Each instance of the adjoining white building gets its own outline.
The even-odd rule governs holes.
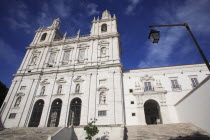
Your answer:
[[[86,125],[91,119],[96,118],[97,120],[96,124],[102,126],[141,125],[178,123],[179,119],[174,105],[202,81],[209,73],[205,65],[201,64],[186,65],[151,68],[131,70],[123,70],[120,58],[121,51],[120,44],[120,36],[117,29],[117,19],[106,10],[102,15],[102,19],[93,19],[90,35],[80,35],[79,31],[76,37],[66,37],[66,34],[62,35],[59,31],[60,23],[59,19],[54,20],[50,27],[38,29],[32,42],[27,48],[27,52],[13,80],[7,96],[1,108],[1,121],[6,128],[15,127],[69,127],[72,123],[76,126]]]

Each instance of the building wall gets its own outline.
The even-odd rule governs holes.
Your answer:
[[[157,101],[160,107],[160,112],[162,119],[162,123],[166,124],[169,123],[178,123],[179,121],[177,117],[174,105],[182,98],[193,89],[192,84],[191,77],[196,77],[200,83],[204,78],[206,78],[208,74],[208,70],[204,64],[197,64],[193,65],[187,65],[166,67],[154,68],[143,69],[131,70],[124,71],[123,75],[124,91],[126,119],[126,125],[145,125],[144,103],[149,100],[153,99],[153,100]],[[151,81],[154,91],[150,92],[144,92],[144,82],[148,82],[146,81]],[[181,85],[181,90],[173,90],[171,86],[172,86],[171,81],[173,79],[177,79],[179,85]],[[136,116],[132,116],[132,113],[136,113]],[[132,93],[128,90],[132,89],[133,91]],[[131,101],[134,101],[134,104],[131,104]],[[142,80],[147,78],[148,76],[148,80]],[[161,86],[158,84],[161,83]]]
[[[175,106],[179,121],[182,122],[187,122],[192,123],[201,128],[205,130],[210,133],[210,119],[209,121],[210,115],[209,110],[210,102],[209,104],[210,96],[209,92],[210,88],[209,89],[210,81],[210,76],[208,76],[201,84],[189,93],[179,102],[175,105]]]

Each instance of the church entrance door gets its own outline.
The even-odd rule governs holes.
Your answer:
[[[36,102],[33,109],[29,123],[28,127],[38,127],[38,126],[40,122],[41,117],[44,105],[44,101],[43,100],[40,100],[36,101]]]
[[[50,113],[48,121],[48,127],[58,127],[59,123],[61,110],[62,106],[62,102],[61,99],[55,99],[52,104]]]
[[[80,98],[75,98],[71,101],[69,113],[68,126],[72,125],[72,122],[74,126],[79,126],[80,124],[81,109],[81,106],[82,102]]]
[[[158,103],[156,101],[152,100],[149,100],[145,102],[144,107],[145,117],[147,125],[160,124],[161,122],[160,108]]]

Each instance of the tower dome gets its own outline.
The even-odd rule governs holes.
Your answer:
[[[111,19],[111,15],[109,11],[105,10],[102,14],[102,19]]]

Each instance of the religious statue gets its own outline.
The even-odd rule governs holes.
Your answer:
[[[105,104],[106,102],[106,97],[104,92],[103,91],[100,95],[99,105],[100,104]]]

